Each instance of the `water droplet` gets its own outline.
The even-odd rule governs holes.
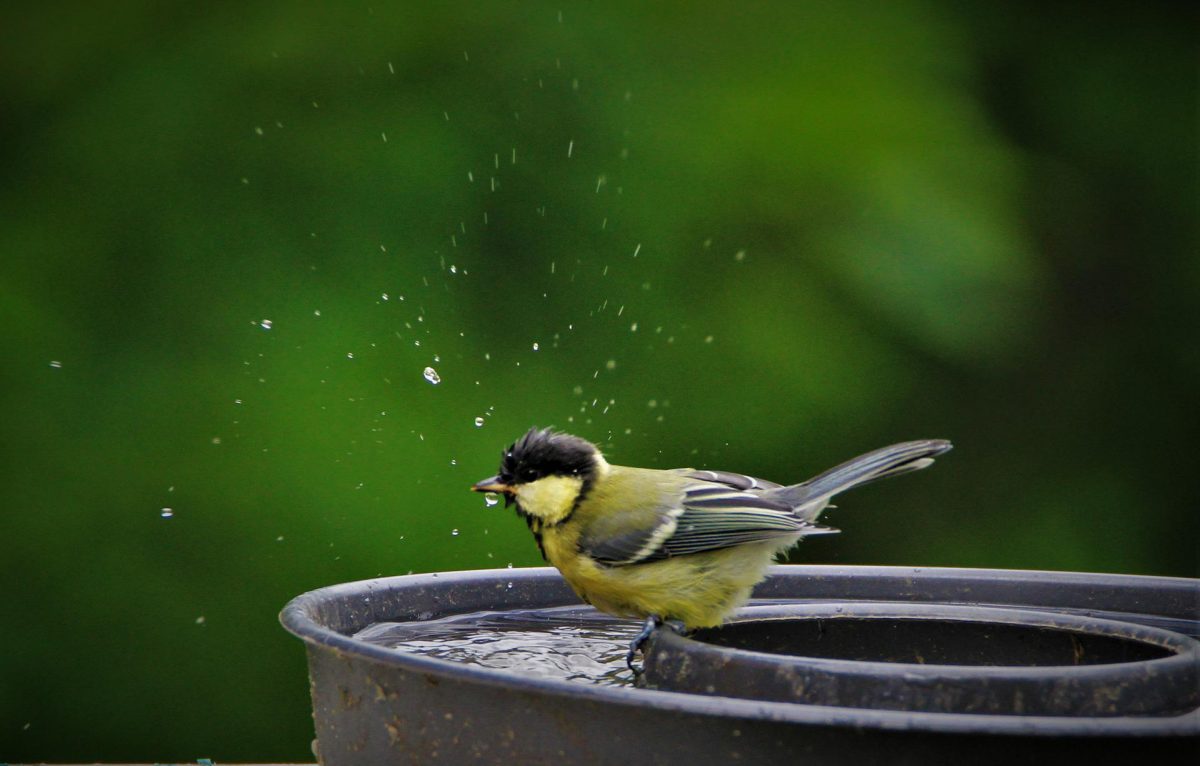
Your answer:
[[[318,308],[317,310],[314,310],[313,314],[316,318],[321,316],[321,312]]]
[[[268,319],[264,319],[259,322],[260,327],[266,330],[272,329],[273,325],[272,320]]]
[[[632,323],[631,328],[630,327],[631,332],[636,332],[638,329],[638,324],[639,323],[636,322]]]
[[[450,461],[450,465],[452,466],[456,466],[457,464],[457,460],[455,459],[451,459]]]
[[[532,345],[532,348],[535,352],[539,350],[539,343],[535,341]]]
[[[384,302],[389,300],[389,294],[385,292],[381,294],[381,298]]]
[[[62,362],[57,360],[53,360],[48,363],[50,367],[58,369],[62,367]]]
[[[746,255],[745,249],[737,251],[734,257],[735,261],[741,262],[745,259]]]
[[[195,618],[195,624],[203,626],[206,622],[206,617],[202,615]]]
[[[474,426],[478,428],[483,427],[485,422],[483,417],[476,417],[474,420]]]
[[[174,510],[169,507],[163,507],[160,511],[160,516],[163,518],[172,518],[174,514]]]
[[[458,536],[461,532],[456,528],[451,531],[452,536]]]
[[[616,359],[608,359],[605,366],[607,370],[613,370],[617,366]]]
[[[345,355],[349,359],[354,359],[354,355],[353,352],[349,352]]]
[[[711,344],[715,338],[711,335],[709,335],[705,337],[704,342],[707,344]]]
[[[495,493],[488,492],[484,494],[485,505],[488,507],[495,507],[499,502],[499,496]]]
[[[423,372],[423,377],[430,383],[436,385],[440,383],[441,379],[436,370],[432,367],[427,366]]]

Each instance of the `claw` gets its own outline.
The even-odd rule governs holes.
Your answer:
[[[639,668],[634,665],[634,658],[641,650],[643,645],[653,632],[663,624],[662,618],[656,615],[651,615],[646,620],[641,630],[630,642],[626,658],[627,665],[636,678],[642,675],[644,668]]]

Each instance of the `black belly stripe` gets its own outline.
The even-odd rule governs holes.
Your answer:
[[[516,506],[516,511],[519,516],[524,519],[533,536],[544,561],[549,561],[545,551],[542,531],[544,526],[541,520],[526,512],[522,508],[518,502]]]

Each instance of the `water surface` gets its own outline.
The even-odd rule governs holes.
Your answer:
[[[641,628],[641,621],[610,617],[590,607],[580,605],[539,609],[472,612],[423,621],[383,622],[371,625],[354,635],[355,639],[401,651],[467,664],[513,672],[525,676],[559,679],[597,685],[633,686],[633,675],[624,662],[629,643]]]

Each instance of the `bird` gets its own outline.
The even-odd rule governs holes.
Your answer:
[[[549,428],[533,427],[503,451],[498,473],[471,486],[475,492],[499,493],[529,527],[544,559],[555,566],[580,599],[609,615],[646,620],[641,631],[631,642],[626,662],[637,676],[634,660],[647,638],[664,622],[682,631],[718,626],[749,599],[753,587],[764,579],[772,562],[805,537],[839,532],[817,521],[835,495],[870,482],[926,468],[953,446],[948,440],[932,439],[896,443],[858,456],[801,483],[784,485],[740,473],[712,470],[642,468],[610,464],[596,445],[586,439]]]

